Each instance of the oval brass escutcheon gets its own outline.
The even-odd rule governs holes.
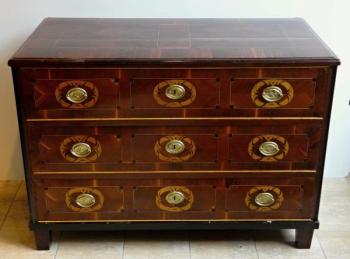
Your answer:
[[[273,85],[268,87],[267,87],[263,90],[262,95],[263,99],[268,102],[276,102],[282,99],[284,95],[283,96],[283,92],[281,88],[277,86]]]
[[[185,197],[183,193],[179,191],[172,191],[174,192],[169,192],[166,196],[165,198],[168,203],[173,205],[177,205],[181,203],[185,200]]]
[[[81,142],[73,145],[70,151],[73,156],[81,158],[89,156],[91,154],[92,150],[89,144]]]
[[[186,93],[186,89],[182,86],[178,84],[171,84],[166,88],[165,93],[166,97],[173,100],[178,100],[184,97]]]
[[[280,149],[277,143],[272,141],[265,141],[267,142],[263,142],[259,147],[259,150],[262,155],[267,156],[273,156],[279,153]]]
[[[88,97],[87,91],[82,88],[78,87],[73,87],[75,88],[71,88],[66,94],[66,98],[71,102],[77,104],[84,102]]]
[[[263,193],[259,193],[255,198],[255,203],[260,206],[263,207],[268,207],[272,205],[275,201],[275,200],[274,196],[270,193],[266,192],[261,192]]]
[[[165,144],[165,149],[167,153],[172,154],[178,154],[182,153],[185,149],[185,144],[180,140],[179,140],[174,139],[169,141]]]
[[[96,202],[96,200],[94,196],[90,194],[85,193],[77,196],[75,201],[77,205],[83,208],[88,208],[93,206]]]

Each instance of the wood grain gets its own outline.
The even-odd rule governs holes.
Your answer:
[[[35,234],[38,249],[49,249],[51,230],[96,229],[119,229],[174,228],[174,221],[181,228],[249,228],[278,229],[286,227],[297,229],[297,247],[309,248],[314,228],[318,228],[318,212],[332,100],[337,66],[341,62],[301,18],[275,19],[120,19],[46,18],[10,60],[9,64],[12,68],[27,187],[29,194],[30,222]],[[164,140],[177,139],[184,141],[184,149],[179,155],[170,155],[166,152]],[[283,95],[279,101],[265,104],[263,93],[267,86],[279,87]],[[165,93],[170,81],[180,85],[186,90],[180,100],[173,100]],[[278,153],[267,160],[259,148],[264,141],[274,141],[279,147]],[[68,91],[78,86],[87,93],[87,98],[78,104],[72,103],[67,96]],[[71,151],[74,145],[84,142],[90,146],[91,153],[83,158],[76,158]],[[271,205],[261,207],[255,199],[260,192],[275,200]],[[166,197],[173,191],[182,192],[183,200],[177,205],[172,205]],[[80,197],[85,197],[90,205],[84,208],[75,201]]]
[[[10,62],[11,65],[25,65],[30,58],[36,65],[68,63],[71,65],[88,63],[111,64],[140,63],[163,64],[172,61],[193,64],[200,62],[212,63],[220,61],[224,64],[248,62],[262,60],[266,63],[290,63],[303,62],[307,60],[317,63],[339,63],[338,59],[325,45],[305,22],[301,18],[279,19],[120,19],[48,18],[43,21]]]

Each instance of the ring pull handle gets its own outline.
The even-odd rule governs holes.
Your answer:
[[[172,205],[177,205],[181,203],[185,200],[185,196],[182,192],[178,191],[172,191],[167,194],[165,198],[168,203]]]
[[[261,207],[268,207],[272,205],[275,201],[275,199],[274,197],[271,193],[267,192],[261,192],[263,193],[259,193],[255,198],[255,203]]]
[[[76,157],[81,158],[83,158],[89,156],[91,154],[92,150],[89,144],[81,142],[80,142],[73,145],[70,151],[70,153]]]
[[[182,153],[185,149],[185,144],[180,140],[169,140],[165,145],[165,149],[167,153],[172,154],[178,154]]]
[[[268,102],[276,102],[282,99],[284,95],[282,90],[280,87],[273,85],[268,87],[267,87],[263,90],[262,95],[263,99]]]
[[[165,93],[166,97],[173,100],[177,100],[181,99],[185,96],[186,92],[186,90],[182,85],[176,84],[171,84],[166,88]]]
[[[93,206],[96,202],[96,201],[95,197],[91,194],[83,193],[85,194],[81,194],[76,197],[75,201],[77,205],[83,208],[88,208]]]
[[[259,150],[262,155],[270,157],[271,156],[275,156],[280,150],[279,146],[276,142],[270,141],[265,141],[267,142],[263,142],[259,147]]]
[[[78,104],[84,102],[88,97],[87,91],[84,89],[79,87],[75,87],[68,90],[68,92],[66,94],[66,98],[72,103]]]

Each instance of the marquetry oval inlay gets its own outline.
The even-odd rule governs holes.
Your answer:
[[[99,91],[95,84],[91,82],[83,80],[71,80],[69,81],[65,81],[59,84],[55,90],[55,94],[56,100],[60,103],[62,107],[66,108],[77,109],[81,109],[93,107],[96,103],[98,99],[99,95]]]
[[[193,157],[196,151],[196,147],[194,141],[190,138],[185,136],[179,135],[171,135],[162,137],[156,142],[154,146],[154,150],[155,154],[160,160],[168,162],[183,162],[188,160]]]
[[[102,152],[102,148],[99,142],[96,138],[92,136],[82,135],[78,135],[72,136],[66,138],[61,142],[60,149],[60,153],[64,159],[70,162],[94,162],[100,157]],[[85,155],[79,155],[80,153]]]
[[[289,149],[289,145],[287,140],[284,137],[276,135],[261,135],[253,138],[249,143],[248,148],[248,152],[251,157],[255,160],[266,162],[275,162],[284,159],[288,153]]]
[[[65,202],[68,208],[69,208],[73,211],[78,212],[91,212],[100,210],[103,206],[104,202],[104,195],[98,189],[87,187],[77,187],[68,190],[65,195]]]
[[[263,212],[266,211],[276,210],[276,209],[280,208],[284,200],[284,197],[282,192],[279,188],[272,186],[257,186],[252,188],[251,188],[246,195],[245,199],[245,203],[246,205],[250,210]]]
[[[162,210],[173,212],[179,212],[189,210],[192,206],[194,199],[192,191],[186,187],[182,186],[166,186],[168,187],[161,188],[157,193],[155,201],[157,206]]]
[[[262,80],[256,83],[253,87],[251,91],[251,98],[255,105],[259,107],[266,108],[276,108],[284,106],[291,102],[294,95],[294,91],[292,85],[288,82],[284,80],[276,79],[265,79],[267,80]]]
[[[165,107],[176,108],[186,107],[195,101],[197,95],[195,86],[191,82],[184,80],[165,80],[156,85],[153,91],[153,96],[156,102],[160,105]]]

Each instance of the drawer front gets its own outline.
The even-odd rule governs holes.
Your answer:
[[[144,127],[133,126],[125,127],[110,126],[92,127],[88,126],[44,127],[30,126],[28,135],[30,140],[28,147],[33,171],[82,171],[87,172],[110,171],[126,172],[135,171],[182,171],[186,172],[206,170],[212,170],[216,171],[229,170],[316,170],[320,153],[322,134],[322,128],[319,122],[300,123],[290,122],[269,122],[264,125],[257,125],[255,121],[247,120],[233,123],[229,126],[221,126],[185,127],[181,126],[165,127],[150,126]]]
[[[149,213],[172,212],[190,213],[195,212],[206,212],[210,213],[215,208],[216,202],[216,190],[214,185],[185,185],[150,186],[138,186],[134,187],[133,200],[134,211],[135,210],[141,213],[145,212]]]
[[[231,86],[231,104],[234,109],[311,109],[315,102],[316,81],[311,78],[307,79],[271,78],[267,79],[251,78],[243,79],[245,78],[237,78],[232,81]]]
[[[260,219],[271,219],[278,218],[283,219],[287,218],[291,219],[308,218],[314,210],[315,196],[314,180],[311,178],[295,178],[285,179],[277,177],[273,178],[249,178],[233,179],[227,180],[226,199],[225,207],[230,217]]]
[[[168,134],[151,133],[147,134],[145,129],[143,133],[135,133],[132,139],[133,160],[135,164],[150,163],[167,163],[178,164],[205,163],[212,164],[218,162],[218,140],[213,129],[209,129],[206,133],[194,130],[183,128],[180,135],[180,131],[168,130]]]
[[[303,194],[302,192],[301,185],[289,185],[285,186],[273,185],[262,185],[237,185],[231,186],[227,191],[227,200],[226,208],[231,212],[264,212],[276,210],[280,212],[297,210],[301,209],[302,205],[302,198]]]
[[[73,69],[69,70],[65,69],[48,70],[42,69],[27,69],[22,71],[21,81],[25,115],[29,118],[44,118],[99,117],[113,117],[119,105],[120,92],[118,79],[115,76],[115,70],[101,70],[91,69],[83,70]]]
[[[114,79],[108,78],[97,79],[83,78],[84,79],[66,80],[37,80],[33,86],[35,110],[72,110],[99,109],[116,109],[118,98],[118,83],[116,83]]]
[[[79,186],[77,187],[48,187],[45,192],[46,207],[49,213],[71,213],[88,212],[86,213],[97,211],[116,213],[120,212],[123,208],[123,191],[117,186],[112,187],[108,186],[101,186],[97,187],[89,186]]]
[[[123,213],[125,205],[125,196],[123,188],[115,182],[111,182],[107,180],[101,180],[67,179],[61,180],[45,180],[36,185],[34,189],[37,199],[37,207],[36,211],[38,220],[58,220],[62,221],[69,220],[98,220],[111,219]]]
[[[165,178],[150,177],[146,178],[139,177],[130,179],[126,178],[121,179],[114,176],[108,178],[97,178],[85,177],[75,178],[39,179],[34,182],[34,194],[36,198],[35,209],[36,213],[35,217],[40,221],[68,221],[72,220],[103,221],[130,221],[202,220],[238,220],[311,219],[314,212],[315,195],[315,185],[313,177],[259,177],[259,173],[252,173],[251,177],[237,175],[226,178],[201,178],[197,175],[190,178],[179,177]]]
[[[21,70],[20,77],[21,91],[26,118],[38,119],[55,118],[92,118],[112,118],[195,117],[231,117],[238,116],[242,117],[287,116],[325,116],[330,92],[330,68],[320,67],[299,68],[295,67],[279,68],[255,67],[257,68],[229,68],[205,69],[195,68],[149,69],[145,68],[131,69],[98,69],[94,68],[80,69],[27,69]]]
[[[31,142],[28,147],[30,151],[32,167],[33,170],[44,171],[48,170],[61,171],[69,170],[86,171],[94,171],[98,170],[105,165],[111,165],[120,163],[121,157],[121,145],[120,132],[117,128],[103,127],[99,128],[91,127],[33,127],[30,131],[30,138]]]
[[[290,68],[281,66],[280,68],[252,68],[232,70],[231,74],[230,89],[230,106],[234,113],[237,114],[257,117],[272,116],[325,116],[327,111],[328,97],[330,93],[330,84],[329,72],[327,68],[318,67]]]
[[[178,109],[182,108],[193,109],[216,109],[220,104],[220,83],[215,78],[207,79],[194,79],[186,77],[182,79],[165,78],[153,79],[134,78],[131,82],[131,104],[133,109]]]
[[[227,151],[230,168],[238,169],[257,170],[278,170],[317,169],[322,142],[322,125],[304,123],[300,122],[291,125],[275,122],[265,126],[249,125],[233,126],[230,129],[228,136],[228,149]]]
[[[231,134],[230,142],[229,146],[230,150],[230,159],[232,163],[246,162],[251,163],[256,162],[260,163],[291,162],[302,162],[309,159],[310,138],[311,136],[305,132],[298,134],[235,134]],[[262,128],[261,132],[269,132],[269,130]]]

